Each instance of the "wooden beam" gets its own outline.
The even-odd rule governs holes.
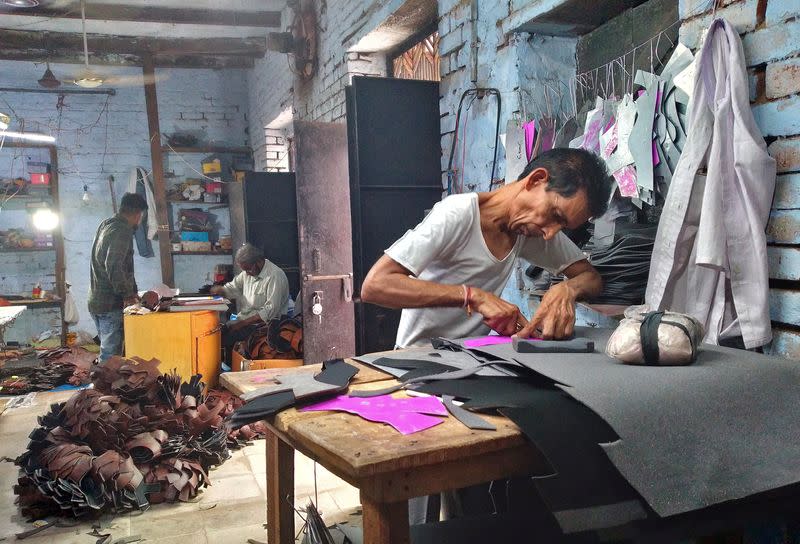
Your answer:
[[[262,58],[266,51],[266,37],[234,38],[152,38],[119,36],[100,34],[89,34],[88,45],[91,61],[95,55],[95,51],[101,54],[151,54],[205,56],[240,56]],[[41,31],[2,30],[1,50],[36,50],[45,52],[46,58],[46,51],[60,51],[82,53],[83,49],[82,35],[75,33],[48,33],[46,48]]]
[[[195,24],[226,26],[237,26],[275,28],[281,28],[281,11],[243,11],[177,8],[146,6],[137,6],[110,4],[95,4],[87,2],[85,8],[87,20],[118,21],[127,21],[148,23]],[[29,16],[74,19],[81,19],[80,3],[74,2],[58,8],[42,6],[34,10],[24,10],[0,9],[4,18],[16,16]]]
[[[160,68],[190,68],[213,69],[240,68],[253,68],[255,58],[242,56],[174,55],[153,55],[154,66]],[[73,51],[34,49],[5,49],[0,43],[0,59],[41,63],[46,59],[52,64],[84,64],[83,53]],[[90,62],[92,66],[143,66],[142,54],[91,53]],[[64,74],[56,74],[58,78]]]
[[[163,161],[155,79],[155,68],[152,57],[148,55],[144,57],[143,73],[145,82],[144,88],[148,123],[153,177],[154,184],[153,188],[156,205],[156,215],[159,228],[158,232],[162,277],[162,282],[171,287],[174,287],[174,270],[171,252],[170,228],[168,216],[168,205],[166,195],[166,186],[163,169]]]

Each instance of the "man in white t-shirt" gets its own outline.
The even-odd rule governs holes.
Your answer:
[[[369,272],[362,286],[361,299],[367,302],[403,310],[396,341],[398,348],[429,344],[430,338],[438,336],[456,338],[486,334],[492,329],[503,335],[538,336],[548,339],[566,338],[573,333],[576,299],[601,294],[603,281],[579,249],[560,231],[564,228],[574,229],[605,212],[611,188],[610,179],[603,160],[586,150],[558,148],[543,153],[528,164],[516,182],[492,192],[452,195],[437,203],[425,219],[389,248]],[[557,274],[564,274],[568,279],[548,289],[532,321],[528,322],[517,306],[498,298],[511,275],[517,256]]]

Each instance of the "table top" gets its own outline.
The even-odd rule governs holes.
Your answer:
[[[496,426],[497,431],[485,431],[469,429],[452,416],[445,418],[441,424],[417,433],[403,435],[388,425],[367,421],[356,415],[340,412],[303,412],[290,408],[279,413],[267,424],[294,447],[350,482],[363,482],[376,476],[395,474],[401,471],[418,470],[422,467],[432,468],[448,464],[494,458],[506,451],[516,450],[516,455],[504,456],[504,461],[510,463],[505,472],[541,465],[541,457],[514,423],[500,415],[480,414]],[[291,372],[319,372],[322,365],[309,365],[299,368],[259,370],[224,374],[219,381],[228,389],[239,394],[261,387],[273,377]],[[397,382],[391,376],[351,360],[346,360],[360,369],[351,383],[351,389],[379,389]],[[476,483],[484,480],[472,476]],[[406,395],[400,392],[394,396]]]

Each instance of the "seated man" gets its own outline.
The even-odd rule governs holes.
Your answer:
[[[265,258],[263,251],[247,242],[236,252],[235,261],[243,271],[224,286],[213,286],[209,292],[213,295],[222,295],[237,302],[238,316],[236,321],[231,322],[224,328],[222,341],[227,353],[235,343],[248,337],[260,326],[273,319],[288,313],[290,305],[289,288],[288,280],[283,270]]]

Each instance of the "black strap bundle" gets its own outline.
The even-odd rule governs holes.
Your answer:
[[[660,362],[660,356],[658,340],[658,333],[664,314],[663,310],[656,312],[650,312],[645,315],[640,326],[640,338],[645,364],[652,366],[657,366]],[[692,350],[691,362],[696,359],[696,343],[693,336],[687,328],[683,324],[673,321],[663,321],[663,323],[674,326],[682,330],[686,335],[690,343]]]

